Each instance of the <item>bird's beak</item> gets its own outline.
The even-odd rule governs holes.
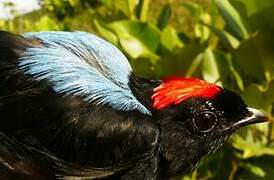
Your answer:
[[[238,128],[249,125],[259,123],[266,122],[268,121],[268,117],[265,114],[258,110],[257,109],[248,107],[247,110],[248,108],[248,115],[244,118],[240,120],[233,124],[233,126]]]

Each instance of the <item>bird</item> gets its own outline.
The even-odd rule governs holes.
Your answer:
[[[267,116],[262,112],[254,108],[248,107],[241,97],[235,92],[198,78],[188,78],[177,76],[170,76],[159,80],[140,77],[134,73],[126,56],[115,46],[103,39],[91,33],[79,31],[50,31],[25,33],[20,35],[0,30],[0,179],[106,179],[163,180],[182,175],[192,170],[203,157],[213,153],[226,142],[228,138],[240,128],[249,125],[267,121]]]

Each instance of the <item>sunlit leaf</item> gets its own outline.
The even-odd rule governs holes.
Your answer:
[[[206,50],[204,54],[203,67],[203,78],[208,81],[214,83],[218,82],[219,79],[220,81],[220,74],[218,68],[218,66],[215,59],[213,51],[210,48],[206,49]]]
[[[253,164],[249,163],[243,163],[242,166],[253,173],[253,174],[258,176],[261,177],[265,177],[266,173],[262,168]]]
[[[236,69],[235,69],[231,59],[228,59],[229,68],[231,72],[234,77],[239,88],[239,89],[243,91],[244,89],[244,83],[242,78]]]
[[[101,0],[101,2],[105,5],[109,6],[114,3],[112,2],[115,0]]]
[[[74,6],[79,5],[79,0],[68,0],[71,6]]]
[[[48,30],[59,30],[59,27],[55,20],[46,15],[42,17],[41,17],[40,21],[35,24],[35,28],[37,31]]]
[[[101,36],[103,37],[114,44],[118,45],[116,44],[118,44],[118,39],[116,35],[110,30],[107,27],[107,25],[102,23],[95,19],[94,22],[94,24]]]
[[[210,10],[210,14],[212,21],[212,25],[215,25],[217,21],[217,20],[219,17],[218,7],[215,0],[211,0],[210,6],[211,12]]]
[[[175,48],[182,48],[184,44],[183,43],[178,36],[177,32],[173,27],[169,26],[167,26],[161,33],[161,42],[164,47],[171,51]]]
[[[218,37],[220,41],[227,49],[231,49],[231,48],[235,49],[240,45],[240,41],[235,37],[230,34],[224,30],[219,29],[211,25],[205,24],[204,25],[211,29],[211,31],[215,33]]]
[[[138,2],[137,0],[126,0],[128,8],[128,11],[130,19],[134,20],[135,19],[135,15],[134,11]]]
[[[242,151],[243,151],[243,153],[242,158],[247,159],[247,158],[256,157],[264,155],[273,155],[274,157],[274,149],[272,148],[265,147],[264,145],[257,141],[258,142],[248,142],[244,140],[241,136],[237,135],[234,139],[233,144],[234,147]]]
[[[109,25],[110,28],[115,32],[118,37],[120,43],[124,50],[133,58],[144,57],[148,57],[154,59],[158,59],[159,57],[155,53],[157,49],[160,42],[160,31],[154,26],[150,24],[143,23],[136,21],[117,21],[119,22],[114,22]]]
[[[254,165],[258,167],[263,171],[264,171],[265,176],[259,176],[249,170],[247,169],[249,168],[242,168],[240,169],[237,177],[236,178],[236,179],[249,180],[272,180],[272,179],[274,176],[274,170],[273,163],[274,159],[273,156],[269,156],[262,156],[257,158],[253,158],[249,161],[250,160],[246,160],[242,163],[239,165],[250,164]],[[256,173],[263,175],[263,174],[260,170]]]
[[[207,41],[210,35],[210,29],[206,26],[203,25],[199,23],[195,24],[194,28],[194,32],[195,36],[201,40],[201,42],[203,42]],[[201,14],[200,18],[200,22],[208,24],[210,24],[211,19],[209,14],[208,13],[204,13],[202,14]]]
[[[147,22],[149,10],[150,0],[142,0],[140,1],[141,3],[140,18],[139,16],[140,21],[145,22]]]
[[[226,88],[231,89],[238,89],[243,90],[244,88],[242,77],[240,75],[234,67],[230,54],[224,52],[219,50],[215,50],[214,52],[214,56],[215,60],[218,70],[220,77],[219,81],[223,83],[221,84],[220,82],[219,84]]]
[[[220,10],[220,11],[224,18],[226,22],[228,27],[231,29],[233,34],[243,39],[247,39],[249,37],[248,32],[239,14],[236,10],[230,3],[228,0],[216,0],[216,2]]]

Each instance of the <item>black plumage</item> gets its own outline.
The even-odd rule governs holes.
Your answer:
[[[86,179],[167,179],[174,176],[181,175],[192,169],[203,156],[212,152],[222,145],[225,141],[241,124],[234,126],[232,125],[253,115],[239,96],[228,90],[223,90],[211,99],[203,97],[193,97],[177,105],[173,105],[161,110],[154,109],[152,96],[156,87],[164,82],[160,80],[149,80],[141,78],[131,73],[129,79],[129,86],[134,96],[150,111],[152,115],[144,114],[137,110],[127,111],[117,110],[107,105],[99,105],[93,102],[87,102],[81,96],[65,95],[54,90],[51,82],[46,80],[38,81],[33,75],[27,74],[19,67],[20,59],[28,48],[37,47],[43,48],[46,44],[38,38],[26,38],[5,32],[0,32],[0,140],[0,176],[4,179],[51,179],[76,177]],[[256,121],[252,120],[244,125],[266,120],[264,116],[256,114]]]

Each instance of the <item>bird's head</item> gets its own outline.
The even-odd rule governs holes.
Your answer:
[[[246,105],[240,96],[233,92],[202,80],[196,79],[182,78],[174,77],[165,80],[153,90],[152,100],[152,104],[154,111],[152,116],[160,127],[161,133],[161,140],[160,144],[161,152],[162,168],[166,169],[165,176],[172,176],[181,174],[193,168],[200,159],[205,155],[213,152],[219,148],[228,138],[237,129],[247,125],[266,121],[267,119],[265,115],[256,109],[250,108]]]

